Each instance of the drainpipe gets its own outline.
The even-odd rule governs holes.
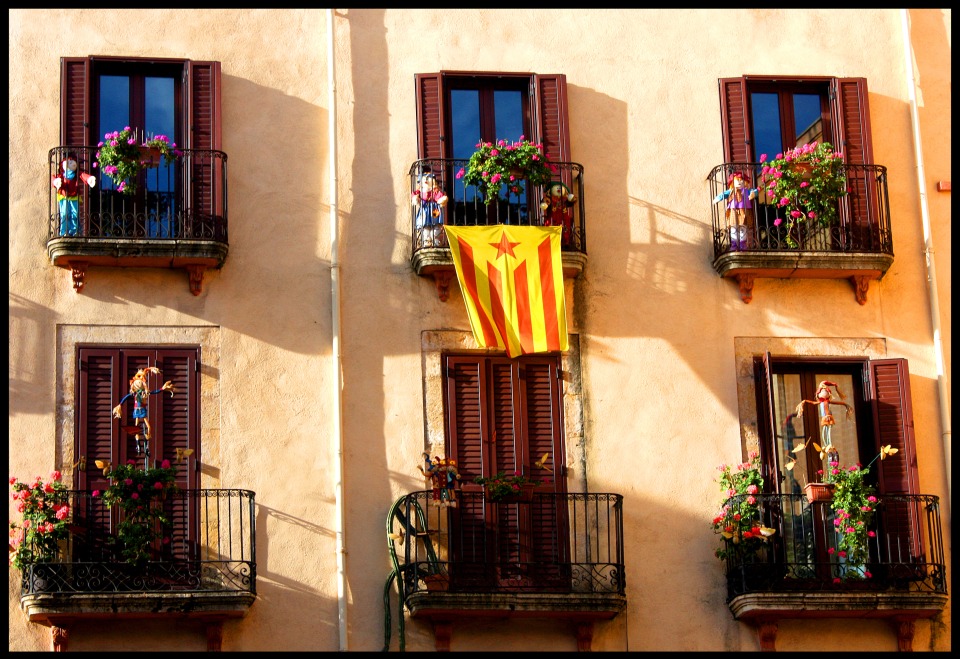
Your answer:
[[[337,188],[337,134],[334,29],[334,9],[327,9],[328,81],[328,109],[330,192],[331,309],[332,325],[333,400],[332,417],[332,435],[336,444],[335,479],[336,539],[339,651],[347,651],[347,605],[345,563],[346,550],[344,532],[345,524],[343,492],[344,457],[342,427],[342,378],[340,300]]]
[[[923,232],[925,245],[924,249],[933,333],[934,349],[937,373],[940,415],[948,494],[948,500],[951,500],[951,428],[948,401],[949,388],[944,364],[938,292],[929,212],[927,200],[925,176],[917,101],[912,42],[910,37],[909,12],[906,8],[901,10],[906,66],[907,86],[915,151],[917,160],[917,174]]]

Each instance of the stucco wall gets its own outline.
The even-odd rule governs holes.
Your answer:
[[[442,303],[431,281],[410,269],[409,166],[417,158],[414,74],[444,70],[564,73],[567,79],[573,160],[584,164],[590,251],[584,275],[566,287],[570,327],[578,338],[577,406],[584,425],[567,438],[568,458],[584,456],[591,491],[624,494],[628,611],[595,631],[594,650],[757,650],[755,631],[731,619],[710,523],[720,499],[715,465],[740,458],[751,430],[742,405],[743,351],[769,344],[805,351],[822,344],[853,352],[860,346],[909,359],[922,490],[948,500],[922,232],[899,10],[564,10],[339,9],[334,11],[343,415],[347,648],[379,651],[383,642],[383,585],[389,569],[383,527],[387,508],[398,496],[424,486],[415,464],[436,433],[437,336],[462,337],[469,328],[458,288]],[[110,340],[141,326],[151,338],[182,327],[219,354],[212,378],[219,396],[202,404],[219,431],[216,463],[205,465],[223,485],[257,492],[258,596],[246,619],[225,625],[223,650],[336,650],[338,638],[333,364],[326,18],[325,10],[10,10],[10,18],[10,331],[10,473],[26,479],[57,467],[70,430],[61,409],[66,331],[85,328]],[[224,269],[208,273],[202,296],[191,296],[183,271],[91,269],[82,295],[73,291],[67,271],[50,266],[45,256],[46,152],[59,142],[59,57],[91,54],[190,58],[223,63],[223,149],[229,156],[230,252]],[[717,78],[748,74],[867,77],[875,161],[887,167],[896,262],[861,307],[844,280],[757,280],[751,305],[711,268],[708,172],[723,161]],[[927,174],[931,183],[950,179],[950,11],[928,10],[914,20]],[[470,622],[454,627],[454,650],[573,650],[574,636],[558,622]],[[896,650],[896,636],[880,621],[782,622],[778,649],[850,650]],[[202,648],[197,628],[126,622],[73,632],[71,649]],[[948,370],[950,354],[950,194],[929,192]],[[50,638],[25,621],[10,581],[10,650],[43,649]],[[917,623],[914,648],[943,650],[949,647],[949,609],[936,623]],[[407,651],[434,648],[429,626],[407,624]],[[950,515],[946,505],[944,539],[950,555]]]

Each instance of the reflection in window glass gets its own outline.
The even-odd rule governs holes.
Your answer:
[[[782,140],[778,94],[755,92],[751,94],[752,119],[754,144],[754,155],[758,161],[761,154],[767,154],[768,159],[774,159],[777,154],[782,152]]]
[[[519,91],[505,90],[498,90],[494,92],[496,138],[512,141],[517,141],[524,134],[523,123],[523,116],[522,95]]]
[[[478,90],[451,90],[452,145],[454,158],[463,159],[469,158],[476,148],[477,144],[480,140],[480,115],[479,94]]]
[[[813,141],[821,141],[823,137],[823,128],[821,112],[821,100],[819,94],[806,94],[794,93],[793,99],[796,134],[796,141],[798,145]]]

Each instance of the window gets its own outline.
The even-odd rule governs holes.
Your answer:
[[[771,158],[782,151],[815,139],[828,142],[843,153],[847,165],[865,165],[873,163],[867,84],[865,78],[835,78],[829,77],[791,78],[764,76],[719,79],[724,156],[726,163],[757,163],[764,152]],[[877,212],[869,207],[875,197],[872,188],[876,183],[858,177],[848,178],[851,232],[872,235],[873,230],[865,225]]]
[[[535,479],[552,481],[537,487],[540,492],[563,492],[564,457],[560,356],[531,356],[512,360],[505,357],[447,354],[443,359],[447,447],[447,456],[456,460],[465,491],[480,488],[471,482],[477,476],[489,477],[500,471],[509,473],[519,471]],[[537,569],[536,564],[566,562],[567,551],[563,532],[566,503],[549,500],[538,506],[498,505],[467,499],[461,512],[462,527],[450,535],[464,540],[451,548],[452,560],[464,568],[452,578],[476,582],[535,585],[540,588],[549,588],[551,580],[561,578],[555,568]],[[553,470],[538,468],[533,464],[545,454],[550,454],[547,463]],[[489,572],[490,565],[497,565],[496,572]],[[495,527],[497,534],[483,533]]]
[[[165,59],[130,59],[111,57],[61,58],[61,146],[95,147],[106,132],[130,126],[142,135],[165,134],[182,149],[208,151],[221,149],[220,84],[220,63]],[[172,238],[171,218],[184,213],[200,216],[222,216],[221,202],[213,192],[222,187],[220,164],[208,154],[195,153],[180,166],[162,165],[141,174],[136,199],[152,209],[147,221],[148,237]],[[100,207],[119,202],[112,179],[97,172],[99,194],[91,195],[91,212],[98,213]],[[93,172],[90,162],[82,162],[86,155],[80,155],[82,169]]]
[[[869,474],[879,494],[919,494],[917,467],[907,361],[902,359],[869,360],[861,358],[808,359],[793,357],[774,357],[768,354],[754,359],[755,367],[760,451],[763,462],[765,487],[770,493],[799,494],[806,483],[820,481],[817,471],[829,467],[812,446],[798,455],[789,452],[794,446],[810,438],[822,445],[817,406],[806,404],[802,418],[796,416],[795,409],[802,400],[816,400],[817,385],[825,380],[833,383],[852,411],[849,420],[841,406],[832,407],[835,423],[831,430],[831,442],[838,449],[840,464],[869,463],[879,452],[881,446],[889,445],[899,450],[898,459],[874,462]],[[910,531],[920,528],[919,510],[900,501],[888,503],[883,510],[883,522],[893,537],[903,535],[902,546],[912,546],[911,554],[922,553],[918,540],[909,538]],[[783,511],[784,533],[811,527],[799,517],[812,514],[824,514],[825,510],[795,509],[785,506]],[[791,562],[829,563],[829,556],[790,557]],[[785,464],[794,455],[798,461],[792,470],[785,469]],[[798,543],[788,541],[788,547],[798,547]]]
[[[418,158],[422,160],[468,159],[479,141],[518,140],[521,135],[530,140],[543,143],[544,153],[551,162],[568,162],[570,158],[565,76],[509,73],[479,74],[456,72],[416,74],[418,130]],[[498,218],[487,215],[502,211],[496,206],[475,205],[472,190],[466,195],[454,195],[455,201],[467,207],[451,214],[456,217],[469,217],[467,223],[495,224]],[[464,163],[451,163],[430,165],[441,187],[449,191],[455,179],[455,169]],[[531,201],[524,194],[520,206],[526,206]],[[485,216],[473,220],[474,213]],[[571,180],[564,181],[570,188]]]
[[[132,400],[123,405],[121,420],[113,418],[112,410],[129,391],[129,382],[138,369],[154,366],[160,368],[161,374],[148,374],[149,391],[158,390],[165,381],[170,380],[175,388],[174,396],[164,393],[151,395],[147,406],[152,438],[149,442],[149,465],[155,465],[167,458],[178,471],[177,486],[182,489],[197,489],[198,479],[197,466],[200,460],[199,431],[199,348],[165,348],[83,346],[78,349],[78,371],[76,401],[75,455],[84,457],[86,465],[79,473],[77,488],[81,490],[103,489],[110,484],[94,461],[108,461],[113,465],[122,464],[131,458],[142,464],[143,458],[136,458],[135,437],[124,430],[134,424]],[[95,505],[85,513],[97,518],[91,525],[109,528],[117,519],[110,520],[110,512]],[[192,500],[180,500],[171,512],[174,517],[188,515],[194,520],[196,513],[186,502]],[[177,449],[194,449],[190,459],[177,463]],[[175,528],[185,529],[193,526],[176,522]],[[184,543],[170,543],[179,547]]]

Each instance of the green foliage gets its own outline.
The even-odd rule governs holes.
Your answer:
[[[102,172],[110,177],[117,185],[117,190],[128,195],[135,195],[137,187],[136,181],[142,169],[155,167],[159,164],[144,158],[135,132],[129,126],[120,131],[107,132],[104,136],[104,140],[98,144],[99,150],[95,156]],[[162,157],[171,162],[181,156],[182,152],[176,148],[176,144],[170,142],[166,135],[158,135],[142,143],[142,146],[158,149]]]
[[[520,140],[511,143],[505,140],[498,140],[495,144],[487,142],[478,143],[476,151],[471,155],[465,171],[462,167],[456,175],[457,179],[463,179],[466,184],[477,186],[483,194],[485,203],[488,204],[498,199],[502,188],[505,184],[509,192],[516,195],[523,194],[525,181],[535,185],[545,185],[553,179],[553,167],[549,164],[540,144],[534,144],[521,136]]]
[[[868,538],[876,536],[871,527],[876,507],[879,501],[875,494],[875,489],[865,481],[871,466],[863,467],[859,464],[841,467],[837,461],[831,459],[823,482],[833,483],[835,487],[831,506],[834,512],[834,525],[837,536],[836,549],[831,547],[828,551],[844,561],[844,568],[835,580],[857,578],[873,576],[866,569],[866,563],[869,557]]]
[[[787,227],[801,226],[806,222],[817,222],[820,227],[828,228],[837,224],[839,219],[837,202],[841,196],[847,194],[847,185],[845,167],[840,153],[835,152],[828,142],[811,142],[786,151],[767,163],[767,154],[761,155],[760,161],[763,165],[759,187],[766,190],[768,195],[776,200],[776,205],[787,210]],[[787,242],[792,247],[798,247],[797,243],[788,231]]]
[[[68,494],[59,471],[54,471],[50,477],[50,481],[45,483],[39,476],[29,485],[19,481],[15,476],[10,478],[16,510],[22,515],[20,523],[10,522],[10,563],[22,571],[32,564],[53,561],[58,555],[58,541],[67,538],[71,511],[68,501]]]
[[[775,530],[761,525],[760,508],[757,495],[761,494],[764,482],[760,472],[761,465],[758,452],[750,452],[747,462],[739,463],[734,467],[724,464],[717,467],[720,472],[719,484],[724,496],[720,512],[713,520],[712,525],[715,533],[721,535],[722,543],[715,551],[715,555],[721,560],[753,554],[762,547]]]
[[[143,469],[137,467],[133,461],[115,468],[107,474],[111,481],[110,485],[102,494],[102,500],[109,509],[116,506],[122,511],[122,520],[118,523],[114,541],[119,547],[122,556],[131,564],[141,564],[148,559],[151,543],[161,538],[163,543],[169,543],[169,529],[172,523],[165,511],[162,503],[167,493],[176,491],[176,469],[165,459],[159,467]]]
[[[541,484],[542,481],[530,479],[518,471],[514,471],[511,476],[507,476],[504,471],[500,471],[494,477],[486,478],[480,476],[474,477],[474,482],[483,486],[491,501],[498,501],[510,496],[518,494],[521,490],[521,485],[529,483],[535,486]]]

